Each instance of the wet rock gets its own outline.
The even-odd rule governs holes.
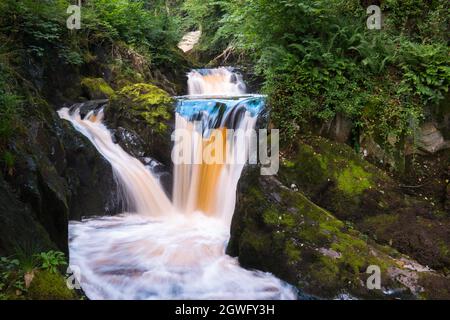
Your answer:
[[[437,129],[434,123],[429,122],[422,125],[419,136],[418,141],[418,146],[421,151],[424,151],[432,154],[444,149],[450,148],[450,141],[445,141],[443,136],[441,132]]]
[[[122,126],[117,128],[112,131],[114,132],[113,137],[115,143],[119,143],[125,151],[134,157],[142,159],[146,156],[145,149],[145,143],[141,137],[137,133],[132,130],[123,128]]]
[[[291,157],[282,162],[279,174],[281,181],[287,185],[295,184],[297,188],[313,201],[340,219],[351,222],[360,230],[379,243],[385,245],[390,245],[399,251],[412,257],[424,265],[428,265],[434,269],[444,271],[450,269],[450,253],[447,249],[450,245],[450,235],[447,231],[450,227],[450,221],[449,217],[440,213],[439,208],[423,197],[418,197],[406,194],[396,181],[383,171],[365,161],[348,146],[317,137],[310,136],[302,138]]]
[[[161,185],[168,196],[170,198],[172,197],[173,187],[173,177],[168,167],[161,163],[151,158],[144,158],[143,161],[144,163],[147,167],[158,180]]]
[[[350,138],[351,132],[352,132],[353,124],[351,120],[341,114],[337,113],[333,120],[323,125],[321,131],[321,135],[325,136],[333,140],[338,142],[343,143],[347,142]]]
[[[121,205],[117,199],[116,186],[111,167],[95,149],[89,141],[73,129],[70,124],[60,119],[54,110],[49,105],[40,105],[39,108],[28,108],[27,125],[22,127],[19,133],[9,141],[9,150],[14,154],[15,160],[13,173],[4,177],[6,181],[18,200],[11,203],[5,214],[9,214],[17,211],[24,215],[29,215],[28,220],[35,220],[37,224],[41,226],[42,238],[47,239],[61,251],[68,252],[68,221],[81,219],[81,217],[116,213]],[[25,232],[9,233],[0,233],[0,243],[38,242]],[[25,217],[16,221],[22,228]],[[30,227],[34,224],[29,221]]]
[[[29,206],[20,201],[17,195],[6,182],[0,172],[0,256],[7,256],[16,252],[17,248],[25,248],[32,246],[43,251],[56,248],[56,246],[50,239],[47,231],[39,221]]]
[[[118,188],[114,178],[111,165],[102,157],[92,144],[92,143],[79,133],[75,131],[69,123],[63,123],[62,136],[66,152],[67,166],[64,176],[69,185],[71,192],[68,204],[70,220],[79,220],[84,217],[108,215],[119,213],[123,205],[119,196]]]
[[[239,257],[239,261],[244,267],[257,269],[269,272],[298,287],[302,293],[323,298],[335,298],[344,295],[359,298],[391,299],[396,298],[421,298],[424,293],[433,292],[436,286],[430,283],[425,285],[419,282],[423,274],[432,274],[445,283],[450,281],[442,276],[414,262],[390,248],[377,245],[355,229],[351,228],[328,212],[314,204],[300,192],[293,191],[274,177],[259,176],[258,169],[247,169],[239,184],[238,201],[231,229],[231,236],[227,251],[231,255]],[[365,284],[368,278],[367,269],[371,265],[380,266],[382,290],[369,290]],[[273,194],[279,195],[279,199],[274,199]]]
[[[141,157],[151,157],[169,167],[171,166],[171,151],[172,147],[171,136],[174,126],[174,101],[168,93],[151,84],[137,84],[124,87],[114,96],[105,110],[105,119],[108,127],[117,130],[114,135],[117,141],[128,153]]]
[[[88,113],[92,111],[96,112],[101,109],[105,107],[109,101],[108,99],[102,99],[98,100],[91,100],[86,102],[75,104],[71,106],[71,110],[73,111],[77,109],[79,110],[81,118],[85,118]]]

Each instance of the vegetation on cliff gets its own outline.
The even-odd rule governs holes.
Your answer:
[[[440,164],[433,177],[439,187],[423,196],[419,187],[433,183],[428,181],[406,186],[361,158],[369,143],[383,150],[383,166],[388,162],[400,173],[416,172],[414,165],[407,171],[406,157],[415,162],[418,158],[416,147],[422,122],[433,121],[446,139],[450,138],[448,89],[450,78],[448,40],[450,3],[442,1],[390,0],[379,1],[384,18],[381,30],[366,30],[368,1],[247,0],[244,6],[240,0],[191,0],[159,1],[137,0],[83,0],[81,30],[70,30],[66,26],[68,0],[1,0],[0,5],[0,255],[10,257],[32,242],[43,253],[25,263],[16,257],[0,259],[0,299],[77,299],[77,295],[67,289],[60,268],[64,264],[54,250],[68,251],[68,220],[88,216],[115,213],[119,205],[110,195],[115,187],[111,168],[88,141],[59,119],[55,111],[65,103],[102,99],[111,101],[88,102],[83,111],[105,108],[105,119],[117,142],[128,152],[142,160],[150,156],[170,167],[171,129],[173,125],[173,95],[183,93],[188,64],[204,65],[235,64],[252,74],[268,97],[271,108],[271,126],[281,129],[283,158],[279,176],[270,180],[247,174],[242,180],[229,250],[244,266],[272,272],[310,294],[330,298],[346,292],[359,297],[386,298],[382,291],[368,291],[364,284],[368,265],[381,266],[384,289],[392,289],[395,296],[410,298],[449,298],[450,259],[450,190],[448,162],[450,153],[440,153],[438,161],[421,168],[426,174],[436,162]],[[188,59],[175,46],[184,31],[202,29],[202,40]],[[338,144],[319,137],[339,120],[347,127]],[[26,285],[26,274],[34,279]]]
[[[396,156],[396,167],[402,171],[406,141],[415,139],[421,121],[435,118],[440,105],[448,103],[448,89],[450,82],[450,59],[448,54],[449,2],[433,1],[428,2],[393,0],[381,1],[382,23],[381,30],[368,30],[366,23],[368,16],[366,10],[370,4],[380,4],[360,0],[344,1],[302,1],[294,0],[282,1],[250,0],[243,6],[240,0],[220,1],[188,0],[185,4],[189,24],[200,26],[205,34],[198,50],[210,54],[213,59],[212,63],[233,63],[248,66],[261,76],[264,92],[269,95],[274,126],[280,129],[285,145],[289,145],[298,133],[313,130],[341,115],[351,121],[351,134],[347,139],[358,151],[362,136],[368,136],[382,146],[387,152]]]
[[[28,252],[20,249],[18,254],[14,257],[0,257],[0,300],[8,299],[9,300],[70,300],[77,299],[79,296],[75,291],[68,288],[64,277],[61,272],[66,272],[62,268],[67,265],[63,252],[52,251],[36,253]]]
[[[381,246],[358,231],[350,224],[337,219],[327,211],[319,207],[306,198],[301,192],[290,190],[275,178],[260,177],[256,170],[249,170],[244,176],[240,188],[238,203],[234,218],[228,252],[239,257],[241,264],[247,267],[268,271],[297,286],[303,293],[324,298],[335,298],[345,293],[360,298],[387,298],[398,297],[402,298],[449,297],[450,280],[417,263],[388,246]],[[382,290],[369,290],[366,284],[368,266],[379,266],[382,277]],[[436,286],[435,282],[440,282],[443,286]],[[435,279],[426,283],[425,279]]]
[[[17,1],[5,0],[0,3],[0,185],[2,191],[0,195],[0,219],[2,232],[0,236],[0,255],[9,255],[15,253],[16,248],[30,242],[35,242],[45,250],[56,249],[67,252],[67,231],[69,219],[79,219],[83,216],[110,214],[115,212],[120,205],[115,197],[104,190],[115,190],[116,186],[110,166],[84,137],[78,135],[72,127],[60,120],[56,112],[63,104],[110,97],[121,87],[143,81],[155,83],[174,93],[180,84],[174,83],[185,70],[185,64],[176,47],[180,34],[177,17],[169,14],[164,3],[160,2],[117,0],[109,1],[101,0],[83,1],[82,14],[82,28],[78,30],[69,30],[66,25],[68,6],[73,3],[67,0],[36,1],[32,0]],[[148,121],[160,120],[147,113]],[[157,121],[154,127],[163,127]]]

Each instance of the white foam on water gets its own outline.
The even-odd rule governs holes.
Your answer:
[[[118,182],[133,213],[128,213],[116,216],[90,219],[79,222],[71,222],[69,226],[70,265],[79,267],[81,287],[90,299],[297,299],[297,290],[268,273],[241,268],[236,258],[226,255],[225,249],[230,236],[231,220],[235,206],[237,186],[244,164],[216,166],[175,166],[174,193],[174,205],[166,195],[157,178],[137,159],[126,153],[119,145],[114,143],[109,130],[103,123],[103,111],[92,112],[82,119],[78,111],[65,108],[59,111],[60,117],[71,122],[76,129],[90,140],[104,158],[110,162]],[[246,92],[241,78],[226,68],[221,68],[200,73],[192,72],[189,76],[190,92],[194,94],[242,94]],[[244,130],[254,129],[257,119],[247,113],[236,120],[238,127]],[[243,143],[236,143],[227,156],[232,157],[241,152],[245,152]],[[189,121],[177,115],[177,127],[190,127]],[[192,144],[192,151],[197,151],[198,141]]]

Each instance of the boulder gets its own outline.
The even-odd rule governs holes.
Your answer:
[[[90,100],[106,99],[110,97],[114,94],[114,91],[109,85],[103,78],[82,78],[81,84],[83,91],[86,97]]]
[[[389,244],[401,252],[409,255],[421,263],[446,272],[450,267],[450,253],[447,249],[450,245],[450,220],[447,216],[440,214],[439,208],[426,199],[406,194],[396,181],[385,172],[367,162],[346,145],[329,141],[323,138],[312,136],[304,136],[298,143],[295,150],[281,164],[279,177],[285,185],[294,185],[315,203],[327,210],[339,219],[353,224],[360,230],[379,243],[385,245]]]
[[[417,143],[420,150],[432,154],[437,152],[443,149],[450,148],[450,141],[445,141],[443,136],[441,132],[437,128],[434,123],[430,122],[422,124]]]
[[[60,119],[56,113],[50,106],[44,104],[37,106],[29,106],[27,110],[27,125],[21,124],[17,134],[8,142],[9,152],[14,155],[15,161],[12,169],[5,173],[4,179],[9,187],[9,197],[16,197],[17,201],[11,201],[3,214],[8,215],[18,212],[16,224],[22,228],[30,228],[34,225],[41,226],[40,233],[44,243],[50,244],[62,251],[68,253],[68,220],[80,220],[82,217],[97,216],[116,213],[120,205],[117,199],[116,187],[111,166],[101,156],[87,139],[73,129],[69,123]],[[33,239],[32,232],[0,232],[0,243],[39,242]],[[12,245],[0,245],[5,247],[4,251],[11,254],[13,249]],[[20,215],[29,217],[19,219]],[[26,219],[37,223],[26,222]]]
[[[112,97],[108,106],[105,110],[105,119],[108,126],[114,130],[114,136],[117,142],[129,153],[134,156],[139,158],[150,157],[155,159],[168,167],[171,167],[171,151],[172,147],[171,136],[174,126],[174,100],[167,92],[151,84],[145,84],[141,83],[124,87],[120,90]]]
[[[270,272],[298,288],[303,296],[323,298],[370,298],[381,299],[404,298],[408,299],[432,296],[448,297],[450,292],[429,284],[425,286],[423,279],[429,277],[442,281],[444,288],[448,288],[450,280],[400,254],[392,248],[380,246],[356,230],[352,226],[337,219],[326,210],[317,206],[301,193],[287,188],[276,177],[259,176],[259,170],[251,169],[244,174],[239,185],[238,202],[231,229],[231,236],[227,251],[231,256],[238,256],[242,266]],[[377,266],[381,272],[381,289],[370,290],[367,285],[369,266]]]
[[[39,250],[49,250],[57,247],[51,240],[47,231],[39,221],[37,217],[30,207],[20,201],[15,193],[3,178],[0,172],[0,256],[7,256],[16,252],[17,249],[33,246]],[[67,235],[66,228],[60,232]]]

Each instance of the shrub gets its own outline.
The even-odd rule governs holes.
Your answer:
[[[67,265],[67,262],[66,262],[64,253],[56,251],[49,251],[47,252],[43,252],[38,254],[37,256],[40,260],[41,263],[40,268],[44,270],[46,270],[52,273],[58,273],[58,269],[59,267]]]

